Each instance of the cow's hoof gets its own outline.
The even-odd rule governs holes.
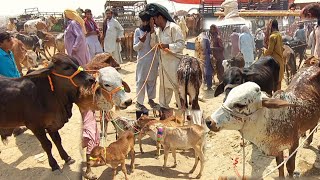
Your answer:
[[[191,174],[193,173],[195,169],[193,169],[188,172]]]
[[[175,164],[170,168],[176,168],[177,166],[177,164]]]
[[[75,163],[75,160],[70,157],[68,157],[68,159],[64,162],[68,165],[72,165],[71,164]]]
[[[163,167],[162,166],[161,171],[164,171],[165,169],[165,167]]]
[[[303,146],[305,148],[307,148],[311,145],[307,142],[305,142]]]
[[[200,174],[196,176],[196,179],[200,179],[202,175]]]
[[[159,156],[157,155],[156,154],[155,159],[159,159]]]

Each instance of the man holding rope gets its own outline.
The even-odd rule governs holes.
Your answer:
[[[152,18],[150,25],[152,30],[154,26],[153,23],[159,28],[150,36],[157,36],[158,40],[157,42],[159,46],[160,50],[160,66],[159,70],[160,80],[159,99],[161,110],[161,115],[160,119],[165,119],[173,115],[173,110],[169,106],[173,93],[175,94],[176,103],[180,109],[181,105],[178,93],[177,82],[177,71],[180,58],[176,57],[173,53],[182,53],[185,47],[185,43],[183,34],[180,27],[174,21],[165,7],[159,4],[155,3],[151,3],[146,6],[146,13],[150,15]]]
[[[151,39],[151,28],[149,23],[151,18],[144,10],[138,14],[141,20],[141,26],[135,30],[134,37],[134,43],[133,48],[137,53],[137,58],[138,60],[136,68],[136,76],[137,100],[136,107],[137,111],[147,112],[147,108],[143,105],[144,103],[145,91],[147,91],[149,101],[148,102],[151,108],[155,108],[159,105],[152,100],[156,98],[156,87],[157,73],[159,64],[159,60],[154,51],[151,51],[151,47],[150,43]],[[152,28],[153,32],[155,30]]]

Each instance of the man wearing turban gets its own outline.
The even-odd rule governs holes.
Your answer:
[[[76,11],[71,10],[67,9],[64,13],[66,19],[67,27],[65,31],[64,41],[66,50],[67,50],[67,54],[77,59],[80,66],[86,65],[90,60],[89,56],[89,52],[85,36],[86,32],[84,19],[82,19]],[[89,161],[91,151],[95,146],[99,145],[99,134],[93,111],[88,111],[80,112],[82,117],[83,123],[83,133],[82,148],[86,148],[87,161]],[[86,174],[87,177],[94,178],[92,174]]]
[[[167,9],[161,5],[156,3],[151,3],[146,5],[146,13],[152,17],[151,23],[152,21],[158,27],[155,31],[151,36],[156,36],[156,38],[150,38],[153,39],[157,39],[159,44],[160,50],[160,66],[159,71],[160,82],[159,97],[159,101],[161,108],[162,113],[160,119],[165,119],[173,114],[172,108],[168,107],[174,92],[176,101],[179,108],[181,107],[178,91],[176,88],[178,84],[177,81],[177,74],[178,66],[180,59],[175,56],[171,53],[182,53],[185,47],[185,43],[183,34],[180,27],[174,21],[170,15]],[[171,52],[166,52],[168,48]],[[150,27],[153,28],[153,23]]]

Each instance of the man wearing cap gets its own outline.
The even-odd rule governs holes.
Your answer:
[[[88,47],[86,41],[85,34],[87,34],[85,27],[85,22],[76,11],[70,10],[68,9],[64,11],[64,16],[65,14],[67,28],[65,30],[64,43],[65,41],[65,47],[67,51],[67,54],[76,58],[80,66],[83,66],[90,62]],[[91,151],[95,146],[99,145],[100,139],[96,121],[94,115],[94,111],[80,111],[82,117],[83,123],[83,131],[82,148],[86,148],[86,153],[87,163],[89,160]],[[85,176],[86,178],[91,179],[95,177],[92,173],[86,173]]]
[[[152,35],[153,36],[157,36],[158,41],[160,50],[160,67],[159,72],[160,79],[159,100],[161,108],[161,115],[160,119],[165,119],[169,117],[173,114],[173,110],[168,107],[174,92],[176,101],[179,108],[181,107],[177,86],[177,72],[178,66],[180,59],[171,53],[182,53],[185,47],[185,43],[183,35],[181,29],[174,21],[165,7],[156,3],[151,3],[146,5],[146,13],[153,17],[149,26],[153,27],[153,22],[158,27]],[[167,50],[172,51],[168,52]]]
[[[93,19],[92,17],[92,13],[90,9],[86,9],[85,12],[85,17],[84,19],[85,23],[85,27],[87,32],[86,36],[86,40],[88,45],[90,57],[91,60],[95,55],[103,52],[101,45],[99,41],[99,30],[97,25]]]
[[[159,60],[157,55],[153,61],[154,54],[153,50],[151,53],[147,54],[151,49],[150,40],[151,42],[151,37],[150,33],[151,29],[150,26],[150,22],[151,16],[144,11],[138,13],[141,20],[141,24],[139,28],[136,28],[134,35],[134,43],[133,48],[137,53],[137,59],[139,59],[137,63],[136,70],[136,85],[137,91],[136,89],[137,95],[137,100],[136,107],[138,111],[142,111],[144,112],[148,110],[144,105],[145,90],[148,95],[148,103],[153,109],[159,105],[152,100],[156,98],[156,84]],[[149,76],[147,77],[150,68],[151,68]],[[141,59],[139,58],[144,57]],[[152,68],[151,66],[152,63]]]
[[[12,78],[19,78],[20,76],[20,74],[17,68],[12,51],[11,51],[13,47],[13,43],[12,38],[8,32],[3,32],[1,33],[0,34],[0,76],[2,76]],[[22,133],[28,129],[26,128],[16,128],[15,130],[14,128],[13,134],[16,136]]]
[[[121,46],[120,42],[122,37],[123,39],[124,35],[124,30],[120,23],[115,19],[113,17],[113,13],[111,9],[107,9],[105,12],[105,19],[103,23],[103,38],[102,38],[104,41],[104,52],[106,52],[112,54],[112,56],[119,64],[122,63],[122,58],[120,53],[122,49],[121,50]]]

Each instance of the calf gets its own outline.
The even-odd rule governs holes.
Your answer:
[[[134,135],[131,131],[127,131],[123,133],[123,134],[117,141],[112,143],[107,147],[106,148],[98,146],[93,148],[90,155],[91,156],[89,161],[87,162],[88,166],[85,177],[86,176],[88,176],[91,172],[91,166],[96,165],[101,165],[110,164],[113,170],[113,174],[112,179],[115,179],[115,176],[117,172],[117,167],[121,164],[122,171],[125,175],[125,179],[128,180],[126,167],[125,160],[128,154],[130,153],[131,159],[131,165],[130,163],[131,172],[133,172],[135,167],[134,163],[135,157],[134,144],[135,138],[134,140]],[[89,178],[92,179],[96,179],[94,178]]]
[[[230,58],[232,59],[223,60],[222,64],[224,68],[224,71],[226,71],[226,70],[231,68],[232,67],[237,67],[241,69],[244,68],[245,64],[245,63],[242,53],[240,53],[235,57]]]
[[[241,132],[244,138],[252,142],[267,155],[276,156],[276,160],[278,165],[284,160],[283,151],[289,148],[289,154],[294,154],[286,163],[289,176],[293,177],[295,166],[295,154],[293,153],[299,145],[299,137],[308,130],[316,126],[319,120],[320,114],[320,98],[319,94],[320,88],[320,68],[315,66],[301,69],[295,76],[285,91],[277,91],[271,99],[266,95],[256,83],[251,82],[247,82],[231,90],[226,100],[209,118],[207,122],[208,127],[213,131],[217,131],[225,129],[230,130],[237,130]],[[279,167],[279,177],[284,177],[284,166]]]
[[[196,178],[201,178],[204,166],[204,155],[203,151],[205,142],[205,138],[206,134],[203,127],[198,125],[193,124],[195,125],[191,125],[179,127],[155,127],[157,130],[157,134],[159,135],[157,140],[163,145],[164,151],[164,164],[162,170],[166,167],[169,150],[171,150],[174,160],[174,164],[173,168],[177,166],[176,157],[176,149],[188,149],[192,148],[195,152],[195,163],[193,167],[189,173],[193,173],[195,170],[199,161],[201,165],[200,171]]]
[[[138,120],[138,124],[141,124],[140,127],[142,127],[142,128],[139,134],[138,138],[140,150],[141,153],[145,153],[144,152],[142,148],[142,141],[141,143],[142,138],[146,135],[149,135],[152,139],[156,141],[157,139],[157,133],[155,129],[152,129],[152,127],[160,126],[173,127],[181,126],[182,124],[181,120],[179,118],[172,116],[164,120],[157,120],[150,118],[147,116],[143,116]],[[157,152],[156,157],[158,158],[160,155],[160,144],[158,141],[156,145],[157,149]],[[142,126],[142,122],[144,124],[146,125]]]
[[[56,50],[56,46],[54,34],[53,36],[51,33],[40,31],[38,29],[37,34],[37,36],[43,41],[44,53],[46,50],[48,54],[51,58],[51,55],[48,49],[48,48],[53,47],[54,49],[53,55],[54,53],[55,55]]]
[[[19,40],[15,38],[11,39],[13,40],[13,45],[12,50],[14,57],[15,62],[18,70],[21,76],[22,74],[23,76],[22,72],[22,68],[21,63],[24,61],[27,51],[23,43]]]
[[[58,51],[60,53],[65,53],[64,37],[64,33],[61,33],[57,35],[55,39],[55,47]]]
[[[20,33],[16,34],[16,38],[22,42],[25,46],[27,50],[32,50],[37,53],[37,57],[39,61],[41,59],[40,54],[40,52],[44,51],[43,45],[43,41],[38,37],[39,36],[33,35],[28,36],[30,35],[18,34]]]
[[[270,95],[276,91],[279,77],[279,66],[273,58],[269,56],[265,57],[262,57],[248,68],[241,69],[237,67],[232,67],[225,72],[223,78],[223,82],[219,84],[214,94],[215,98],[216,97],[225,91],[226,95],[224,101],[233,87],[237,86],[245,82],[250,81],[257,83],[261,88],[264,91]]]

